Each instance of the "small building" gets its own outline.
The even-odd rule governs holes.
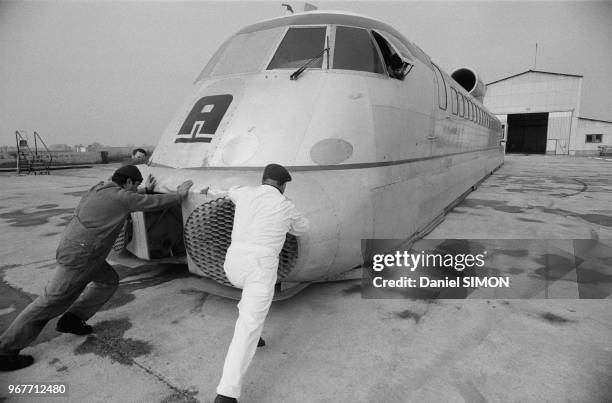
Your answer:
[[[504,128],[504,138],[507,153],[586,155],[598,155],[604,145],[612,149],[612,122],[581,117],[580,106],[583,76],[577,75],[528,70],[528,71],[492,82],[487,85],[487,92],[483,104],[500,119]]]
[[[590,155],[599,153],[603,150],[608,154],[612,154],[612,121],[599,120],[580,117],[579,116],[578,121],[575,149],[575,155]]]

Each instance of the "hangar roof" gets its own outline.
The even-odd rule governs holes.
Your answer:
[[[595,119],[584,117],[579,116],[578,119],[592,121],[597,122],[608,123],[612,123],[612,121],[605,120]]]
[[[485,84],[488,85],[486,86],[490,85],[503,81],[520,76],[525,74],[532,73],[548,74],[549,75],[563,76],[572,77],[582,78],[585,76],[579,75],[569,74],[550,72],[535,70],[527,70],[527,71],[517,74],[504,78]]]

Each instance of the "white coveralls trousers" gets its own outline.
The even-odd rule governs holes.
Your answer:
[[[217,389],[217,393],[225,396],[239,398],[242,387],[243,378],[254,355],[263,329],[264,322],[272,302],[277,275],[277,270],[279,262],[278,255],[272,249],[257,245],[232,243],[227,252],[224,267],[228,279],[235,286],[242,289],[241,299],[238,304],[239,316],[235,325],[234,334],[226,356],[221,379]]]

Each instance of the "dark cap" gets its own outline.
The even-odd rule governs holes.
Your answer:
[[[116,170],[113,176],[113,181],[116,176],[121,176],[125,178],[128,178],[135,182],[142,182],[143,178],[139,170],[136,166],[132,165],[126,165]]]
[[[287,170],[287,169],[280,165],[276,164],[269,164],[264,168],[263,179],[271,179],[277,181],[280,185],[286,182],[290,182],[292,180],[291,176]]]

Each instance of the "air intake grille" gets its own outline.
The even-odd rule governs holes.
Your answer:
[[[230,244],[235,208],[233,202],[226,198],[221,198],[205,203],[193,210],[186,222],[184,228],[184,239],[187,253],[194,263],[202,276],[211,278],[222,284],[232,286],[224,272],[223,268],[226,252]],[[284,279],[292,270],[296,262],[298,254],[298,247],[297,238],[288,233],[279,258],[278,277],[277,281]]]

